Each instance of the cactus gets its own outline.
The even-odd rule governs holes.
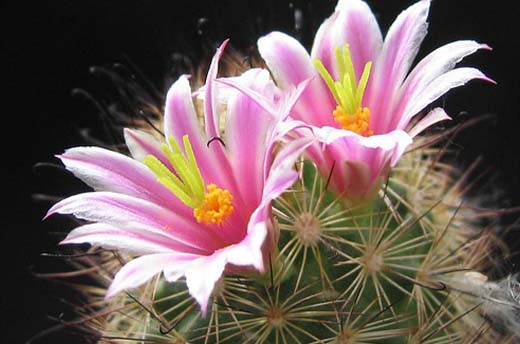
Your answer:
[[[446,161],[445,150],[428,144],[441,138],[424,137],[406,154],[372,203],[359,206],[345,204],[326,189],[327,181],[322,179],[311,162],[303,159],[297,164],[302,176],[295,185],[274,203],[274,215],[279,238],[278,249],[271,254],[269,268],[265,274],[227,275],[220,280],[213,294],[207,315],[203,317],[197,304],[190,296],[183,280],[171,284],[158,276],[136,290],[126,292],[104,301],[104,290],[127,256],[121,253],[92,248],[89,255],[76,258],[83,267],[102,266],[96,273],[99,285],[81,289],[87,295],[87,312],[79,323],[103,343],[125,341],[163,343],[500,343],[513,342],[518,306],[519,283],[510,278],[500,282],[488,282],[485,273],[493,268],[503,246],[494,228],[482,227],[483,220],[498,216],[494,211],[481,209],[476,201],[468,196],[466,177]]]
[[[444,132],[416,137],[388,173],[379,171],[379,179],[368,187],[370,197],[346,197],[332,176],[336,165],[324,167],[306,154],[301,154],[293,167],[299,177],[293,185],[270,204],[269,227],[274,245],[267,253],[264,274],[252,268],[227,270],[214,286],[206,309],[201,308],[184,277],[169,283],[161,273],[135,288],[129,288],[109,298],[104,297],[119,270],[136,256],[127,250],[94,246],[84,252],[73,255],[74,268],[91,276],[92,283],[75,285],[84,296],[85,304],[77,307],[78,318],[66,324],[75,326],[94,341],[101,343],[129,342],[144,343],[281,343],[328,343],[332,344],[375,343],[513,343],[520,334],[520,285],[512,275],[492,282],[487,280],[508,253],[495,220],[502,212],[483,205],[482,196],[474,193],[470,169],[463,173],[453,163],[454,150],[450,145],[452,136],[459,131],[455,128]],[[347,92],[349,72],[355,75],[348,45],[338,54],[338,63],[347,75],[340,90],[320,60],[315,63],[338,101],[343,121],[352,114],[345,113],[349,98],[339,92]],[[163,125],[162,105],[149,102],[145,92],[132,82],[128,84],[121,78],[113,77],[129,96],[139,93],[133,100],[145,102],[144,108],[151,109],[153,114],[144,121],[129,123],[151,134]],[[360,107],[372,64],[367,62],[359,88],[363,90],[355,96]],[[202,122],[207,110],[202,100],[195,100],[195,107]],[[185,158],[193,169],[198,169],[191,146]],[[230,69],[238,69],[243,58],[231,55]],[[159,160],[154,158],[152,169],[162,178]],[[169,178],[184,178],[182,186],[189,180],[176,170]],[[355,124],[360,127],[369,122],[368,115]],[[358,134],[368,136],[374,134],[366,127]],[[184,163],[177,158],[169,160],[172,165]],[[202,79],[193,81],[199,85],[205,84]],[[224,114],[227,109],[223,107],[216,110]],[[228,86],[239,87],[228,80]],[[198,181],[203,181],[199,170]],[[430,2],[422,1],[418,7]]]

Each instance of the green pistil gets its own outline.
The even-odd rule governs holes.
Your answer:
[[[357,81],[350,50],[347,44],[341,50],[338,46],[335,50],[337,65],[339,76],[339,80],[334,80],[321,61],[317,59],[313,61],[316,68],[327,85],[335,99],[338,105],[342,107],[345,112],[350,115],[354,115],[361,107],[364,94],[370,74],[372,62],[366,63],[362,74],[358,84]]]
[[[169,146],[166,144],[162,144],[161,148],[174,169],[176,174],[171,171],[153,155],[147,155],[144,160],[145,165],[157,175],[157,181],[167,188],[189,207],[194,208],[201,206],[204,202],[205,186],[191,144],[187,135],[183,136],[183,142],[185,154],[184,155],[180,147],[173,137],[168,137]]]

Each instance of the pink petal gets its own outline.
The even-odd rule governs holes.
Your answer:
[[[222,158],[222,151],[218,144],[212,144],[208,148],[206,135],[201,129],[196,111],[193,102],[191,90],[187,77],[183,75],[172,85],[168,93],[166,101],[164,124],[166,138],[173,136],[180,145],[184,135],[188,135],[191,144],[200,170],[204,180],[208,183],[215,183],[222,187],[227,187],[224,182],[228,179],[228,175],[224,172],[227,168],[227,158]]]
[[[262,272],[264,269],[264,258],[262,250],[267,233],[265,205],[261,205],[252,216],[248,228],[248,232],[243,240],[235,244],[214,252],[212,255],[198,258],[190,264],[185,273],[187,285],[190,293],[198,302],[201,306],[201,311],[206,315],[208,301],[213,291],[215,284],[221,277],[227,265],[230,264],[240,267],[245,266],[251,266]]]
[[[218,70],[218,63],[229,40],[225,40],[218,49],[211,62],[208,72],[205,85],[204,105],[206,134],[208,138],[218,137],[220,132],[219,127],[219,119],[217,105],[217,96],[215,92],[213,82],[217,78]]]
[[[171,165],[168,160],[165,156],[161,148],[161,144],[160,140],[153,136],[145,132],[138,130],[132,130],[125,127],[124,134],[125,142],[133,158],[139,162],[143,162],[144,158],[148,155],[152,155],[159,159],[163,164],[171,168]]]
[[[332,96],[315,69],[309,55],[298,41],[291,37],[280,32],[272,32],[258,40],[258,48],[261,55],[272,73],[277,84],[284,89],[294,88],[305,80],[312,79],[295,106],[294,117],[315,125],[325,125],[332,122],[332,112],[336,106]]]
[[[368,137],[364,137],[348,131],[329,127],[313,128],[317,137],[324,144],[311,146],[308,152],[311,159],[319,158],[322,162],[318,166],[323,178],[328,178],[331,172],[330,186],[333,191],[344,196],[349,199],[360,202],[372,196],[382,181],[386,178],[391,167],[395,165],[404,152],[407,146],[412,143],[411,137],[403,131],[394,131],[384,135],[376,135]]]
[[[109,298],[124,290],[135,288],[143,284],[162,271],[165,273],[165,277],[168,281],[173,282],[184,274],[186,277],[186,282],[190,293],[201,307],[201,312],[206,316],[208,302],[215,285],[222,275],[226,264],[225,253],[217,252],[210,256],[201,256],[178,253],[156,254],[143,256],[135,259],[126,264],[116,275],[105,297]]]
[[[158,231],[154,231],[136,224],[123,228],[116,227],[102,223],[94,223],[78,227],[71,231],[67,236],[60,244],[78,244],[87,243],[109,249],[121,249],[137,255],[141,255],[155,253],[166,253],[176,249],[182,251],[187,249],[185,245],[180,245],[174,241],[167,235]]]
[[[116,192],[132,196],[158,204],[178,209],[180,213],[188,215],[187,209],[182,210],[182,203],[166,188],[156,181],[156,176],[144,165],[124,155],[100,148],[96,147],[78,147],[67,150],[63,155],[58,156],[64,164],[73,174],[95,190]]]
[[[164,269],[170,269],[182,270],[198,256],[189,254],[179,253],[167,253],[165,254],[160,254],[146,255],[135,259],[124,265],[116,275],[106,294],[106,298],[110,298],[124,290],[136,288],[143,284],[159,273]]]
[[[95,222],[100,222],[119,227],[128,227],[135,223],[152,228],[176,242],[203,252],[211,252],[218,248],[225,246],[227,241],[218,237],[218,231],[213,231],[195,222],[193,216],[185,218],[170,210],[144,200],[121,194],[106,192],[95,192],[91,193],[85,193],[73,196],[59,202],[50,209],[47,216],[57,213],[64,214],[72,214],[78,218]]]
[[[289,142],[279,151],[273,163],[268,177],[267,178],[263,192],[262,202],[265,203],[272,201],[293,185],[298,177],[298,174],[294,168],[296,161],[311,144],[315,142],[314,137],[303,137]]]
[[[439,98],[451,89],[457,87],[461,86],[474,79],[479,79],[494,83],[494,81],[490,79],[477,69],[473,68],[464,67],[452,70],[440,76],[429,84],[421,93],[414,97],[414,101],[408,103],[404,111],[403,116],[398,124],[398,128],[406,127],[412,117],[427,106]]]
[[[489,46],[472,41],[458,41],[446,45],[437,49],[422,60],[419,63],[412,71],[404,83],[400,91],[400,99],[397,105],[393,110],[392,120],[391,128],[406,129],[403,127],[396,127],[400,123],[407,123],[410,119],[401,121],[405,107],[427,88],[429,87],[430,83],[443,74],[455,68],[456,64],[461,61],[464,57],[474,53],[480,49],[490,49]],[[413,116],[414,114],[407,114]]]
[[[218,80],[222,84],[239,91],[260,107],[266,112],[272,115],[276,121],[274,130],[269,130],[270,135],[266,139],[266,145],[264,148],[266,152],[271,152],[275,144],[281,140],[286,135],[297,127],[308,127],[308,125],[302,122],[293,120],[287,120],[290,113],[298,100],[306,88],[309,84],[309,80],[304,81],[296,87],[286,91],[275,101],[263,94],[243,85],[235,79],[228,78]],[[271,167],[271,159],[264,159],[264,176],[268,174]]]
[[[283,89],[293,87],[297,85],[305,80],[313,77],[317,74],[311,61],[309,54],[305,49],[297,40],[292,37],[280,32],[274,31],[260,38],[257,43],[260,54],[265,61],[276,81],[279,87]]]
[[[166,100],[164,120],[164,129],[166,138],[173,136],[180,144],[184,135],[188,135],[193,148],[194,152],[197,157],[205,157],[207,153],[206,138],[201,129],[193,102],[192,98],[191,89],[188,79],[184,74],[169,88]]]
[[[311,151],[318,153],[319,154],[313,154],[311,159],[315,164],[320,165],[326,164],[321,153],[321,148],[322,144],[330,139],[327,137],[321,137],[320,131],[321,129],[298,120],[290,118],[289,119],[279,124],[278,131],[284,134],[289,134],[288,137],[291,137],[292,132],[296,137],[305,138],[311,140],[316,140],[320,142],[313,142],[307,149],[306,153],[308,156]],[[335,130],[339,130],[337,128],[327,127],[322,128],[330,128]],[[318,151],[315,151],[314,148],[318,148]]]
[[[451,119],[442,108],[435,108],[427,114],[427,115],[414,125],[414,126],[409,132],[409,134],[412,138],[416,136],[427,128],[438,122],[446,120],[451,120]]]
[[[267,212],[265,207],[258,207],[251,216],[248,226],[248,232],[245,238],[239,243],[226,248],[227,262],[236,266],[252,266],[262,273],[264,270],[264,258],[262,248],[268,233],[267,224]]]
[[[258,92],[252,88],[244,86],[239,80],[238,78],[222,78],[217,80],[221,84],[227,87],[230,94],[229,89],[235,89],[241,92],[265,111],[273,116],[276,120],[280,122],[286,119],[290,114],[295,106],[296,102],[300,99],[302,94],[309,85],[311,81],[310,79],[305,80],[295,87],[291,87],[279,95],[277,94],[273,95],[274,92],[268,92],[269,96],[263,92]]]
[[[374,151],[371,155],[374,159],[374,162],[370,164],[359,161],[345,161],[343,166],[339,167],[337,172],[333,170],[333,176],[332,183],[334,183],[334,174],[340,172],[341,176],[343,188],[346,197],[357,203],[369,199],[374,195],[388,172],[388,165],[385,160],[381,158],[378,151]]]
[[[387,151],[395,149],[396,146],[400,147],[399,151],[401,155],[404,151],[404,150],[412,141],[408,134],[400,130],[396,130],[384,135],[373,135],[368,137],[364,137],[351,131],[329,127],[324,127],[320,128],[312,127],[318,140],[326,144],[330,144],[341,139],[345,140],[355,145],[362,146],[368,148],[380,148]]]
[[[263,252],[270,252],[273,245],[271,241],[266,244],[266,238],[274,235],[270,232],[271,202],[294,184],[298,177],[298,173],[295,171],[294,166],[296,161],[307,147],[315,140],[303,138],[292,141],[286,145],[278,152],[264,186],[261,202],[250,217],[247,227],[247,236],[239,243],[227,248],[227,261],[237,266],[252,266],[263,273],[264,267],[264,256]]]
[[[227,104],[227,115],[226,126],[227,140],[226,144],[228,149],[231,164],[235,178],[238,182],[238,188],[246,205],[255,207],[260,201],[262,193],[264,175],[263,170],[264,162],[270,154],[267,141],[271,135],[275,122],[275,117],[258,106],[251,98],[239,91],[235,90],[230,95]],[[254,89],[270,98],[274,97],[274,87],[267,70],[250,70],[242,75],[238,82],[245,87]]]
[[[201,306],[201,311],[203,315],[207,315],[208,302],[216,283],[221,277],[224,271],[227,262],[226,259],[226,249],[218,251],[209,256],[201,257],[193,261],[185,272],[186,281],[190,294]]]
[[[334,50],[348,44],[350,48],[355,71],[358,78],[360,77],[367,62],[375,60],[381,48],[383,40],[381,32],[373,13],[365,2],[358,0],[340,0],[337,5],[334,14],[322,24],[316,34],[311,54],[312,58],[318,58],[337,80],[338,76],[337,65]]]
[[[420,46],[427,32],[427,20],[430,4],[430,0],[421,0],[404,11],[400,14],[392,25],[385,39],[383,47],[379,56],[374,65],[374,69],[371,76],[372,81],[368,88],[365,96],[366,104],[370,108],[372,116],[371,121],[371,128],[377,135],[391,131],[390,125],[392,119],[387,110],[393,108],[396,96],[418,52]]]
[[[474,41],[456,41],[438,48],[420,61],[407,78],[402,88],[403,89],[402,93],[408,94],[411,89],[420,92],[432,81],[443,74],[451,70],[465,57],[472,54],[481,49],[491,49],[487,45],[478,43]]]
[[[200,166],[202,172],[206,183],[214,183],[229,190],[234,195],[239,195],[237,184],[233,177],[226,149],[219,139],[221,139],[220,129],[219,106],[218,87],[215,87],[215,82],[218,72],[218,64],[221,57],[228,42],[228,39],[221,44],[213,58],[207,75],[204,96],[205,126],[208,141],[206,145],[205,155],[197,157],[199,161],[206,160],[205,164]]]

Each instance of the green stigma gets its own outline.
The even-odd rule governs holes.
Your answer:
[[[157,181],[167,188],[185,204],[193,209],[199,207],[204,203],[205,189],[205,185],[199,168],[190,142],[188,136],[183,136],[184,154],[175,139],[171,135],[168,139],[169,145],[163,143],[161,147],[171,165],[175,169],[176,175],[171,171],[153,155],[147,155],[144,160],[144,164],[157,175]]]
[[[347,43],[341,50],[338,46],[335,50],[337,64],[339,75],[339,80],[334,80],[321,61],[317,59],[313,61],[316,68],[327,85],[339,106],[349,115],[355,115],[361,107],[364,94],[368,81],[371,69],[372,62],[366,63],[358,84],[352,60],[351,53]]]

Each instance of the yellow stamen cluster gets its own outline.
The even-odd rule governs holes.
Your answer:
[[[370,110],[366,107],[362,107],[363,96],[368,82],[372,63],[368,62],[365,67],[358,83],[350,52],[349,46],[345,45],[343,49],[337,48],[335,52],[336,56],[339,80],[335,81],[320,60],[315,60],[315,66],[330,90],[338,105],[333,113],[335,120],[341,125],[343,129],[352,131],[364,136],[369,136],[373,135],[373,131],[369,129],[370,115]]]
[[[180,200],[186,205],[194,210],[193,213],[199,223],[214,224],[221,224],[233,211],[233,207],[231,204],[233,198],[229,191],[220,188],[213,184],[206,185],[207,192],[205,192],[205,185],[189,139],[186,134],[183,138],[184,149],[185,153],[182,152],[181,148],[172,136],[168,138],[169,145],[163,144],[161,148],[174,170],[173,172],[154,156],[150,155],[146,156],[144,160],[145,165],[157,175],[157,181],[168,189]]]
[[[366,137],[373,135],[373,131],[369,129],[370,111],[368,107],[359,108],[357,112],[353,115],[347,115],[342,107],[338,105],[333,113],[334,119],[346,130],[352,131]]]
[[[199,223],[212,224],[220,225],[231,215],[234,209],[232,203],[233,197],[229,191],[218,187],[214,184],[209,184],[207,187],[207,191],[205,195],[203,204],[193,210],[193,215]]]

